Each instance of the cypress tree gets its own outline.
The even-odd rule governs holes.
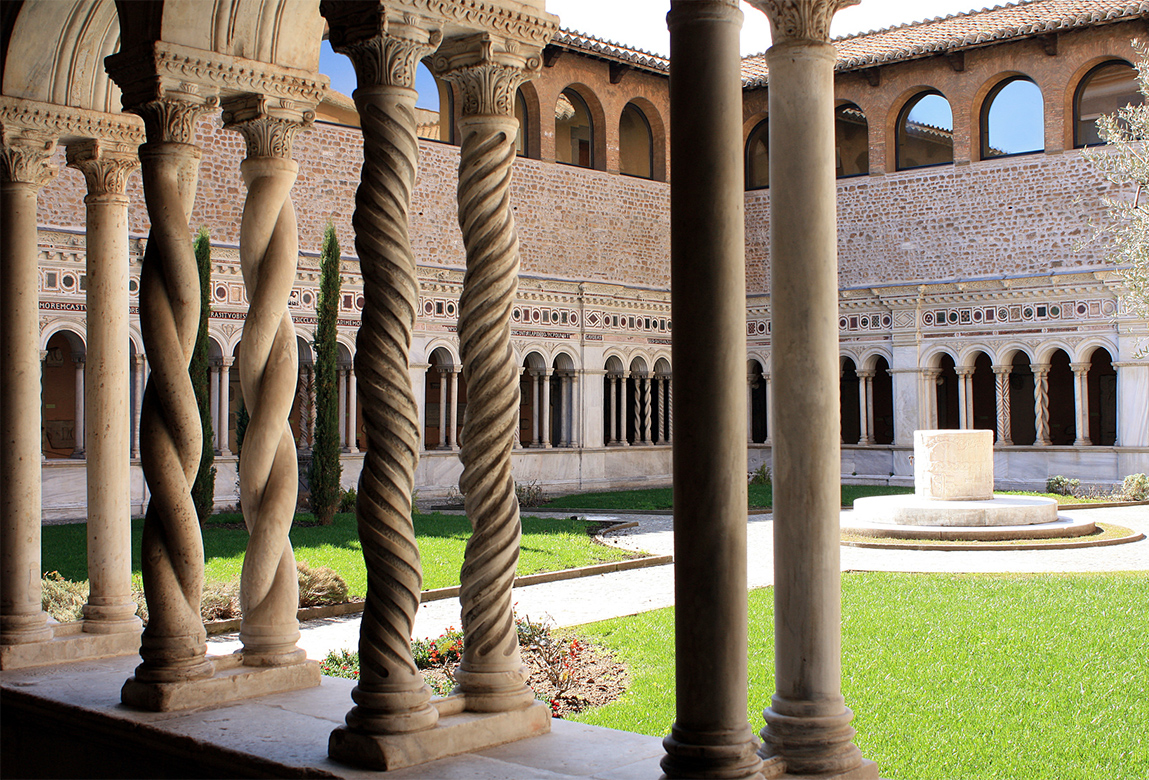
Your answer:
[[[337,317],[340,289],[340,249],[333,224],[328,223],[324,236],[320,260],[321,279],[317,307],[317,324],[314,343],[315,359],[315,431],[310,472],[310,493],[312,509],[318,522],[324,525],[331,524],[340,501],[341,471],[338,408],[338,357],[336,337]]]
[[[211,268],[209,232],[202,226],[194,239],[194,250],[199,274],[201,305],[199,327],[189,370],[197,401],[203,437],[202,450],[198,471],[192,489],[193,498],[199,519],[202,524],[213,513],[216,470],[214,465],[213,426],[210,413],[209,392],[210,370],[208,352],[208,321],[210,310]]]

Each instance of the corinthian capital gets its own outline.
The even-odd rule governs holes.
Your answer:
[[[537,76],[542,67],[541,47],[525,45],[518,41],[486,33],[454,39],[442,45],[432,59],[432,70],[439,76],[459,86],[463,99],[461,114],[465,116],[513,116],[515,93],[520,84]]]
[[[218,98],[214,96],[203,98],[191,95],[181,97],[167,96],[132,106],[125,106],[125,110],[138,115],[143,119],[147,139],[151,143],[174,143],[191,144],[195,136],[195,126],[200,117],[218,106]]]
[[[437,48],[442,40],[441,21],[386,8],[377,3],[366,3],[324,0],[321,4],[321,11],[328,21],[333,50],[349,56],[356,71],[359,86],[389,86],[413,88],[417,63]]]
[[[224,101],[222,119],[224,126],[242,134],[246,142],[248,157],[278,157],[287,159],[291,157],[294,138],[300,131],[308,128],[313,124],[315,113],[310,106],[302,107],[287,99],[270,98],[264,95],[242,95]]]
[[[89,197],[99,197],[107,195],[124,195],[128,177],[139,165],[136,146],[132,144],[93,140],[89,140],[68,145],[66,156],[68,166],[79,170],[85,177],[87,184]]]
[[[56,167],[50,163],[56,144],[55,136],[40,132],[0,124],[0,135],[2,135],[2,154],[0,154],[0,175],[5,182],[16,182],[42,186],[48,182],[56,172]]]
[[[858,4],[859,0],[747,0],[751,5],[764,13],[770,21],[774,44],[797,41],[828,42],[831,21],[835,13],[843,8]]]

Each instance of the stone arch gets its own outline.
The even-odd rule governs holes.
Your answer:
[[[661,113],[656,105],[648,99],[641,96],[632,96],[626,105],[632,104],[641,111],[647,123],[651,134],[652,156],[652,163],[651,178],[656,181],[666,181],[668,170],[667,159],[668,147],[666,118]]]
[[[4,46],[6,53],[2,91],[4,95],[60,105],[112,113],[120,113],[120,93],[102,66],[92,66],[118,50],[120,42],[120,21],[112,0],[57,0],[53,2],[25,2],[20,7]]]
[[[966,356],[965,367],[973,371],[967,386],[967,392],[971,396],[968,400],[967,428],[976,429],[987,429],[996,432],[997,407],[996,386],[996,376],[993,371],[993,359],[988,349],[979,346]]]
[[[542,447],[544,440],[543,411],[540,401],[543,383],[542,376],[548,370],[549,362],[544,355],[544,348],[532,344],[519,362],[520,368],[520,399],[518,433],[521,447]]]
[[[461,433],[465,410],[466,382],[462,372],[462,365],[456,353],[454,345],[444,342],[437,342],[428,355],[423,398],[424,420],[423,440],[425,449],[456,449],[461,439]]]
[[[1003,353],[1004,357],[1000,364],[1011,366],[1008,383],[1010,396],[1010,439],[1014,445],[1029,445],[1037,442],[1037,424],[1035,406],[1035,376],[1033,372],[1033,362],[1028,348],[1010,345]]]
[[[958,381],[956,370],[957,362],[955,356],[946,350],[940,349],[932,355],[930,366],[932,369],[933,387],[926,390],[934,393],[933,404],[936,414],[932,425],[938,429],[955,429],[959,428]]]
[[[1049,365],[1047,406],[1048,412],[1048,431],[1051,444],[1057,446],[1073,445],[1077,438],[1076,404],[1075,393],[1075,378],[1072,368],[1071,350],[1055,345],[1048,348],[1042,357],[1042,362]]]
[[[840,354],[840,390],[839,394],[840,410],[840,433],[842,443],[853,444],[862,443],[862,430],[860,408],[862,398],[860,377],[857,372],[859,365],[851,354]]]
[[[865,114],[856,103],[841,100],[835,107],[835,129],[836,175],[839,178],[868,175],[870,162],[869,123]]]
[[[768,441],[769,430],[768,409],[767,374],[766,367],[769,363],[755,355],[749,355],[747,362],[747,381],[748,385],[747,396],[747,439],[749,443],[763,443]]]
[[[1090,121],[1084,129],[1079,116],[1080,102],[1084,92],[1101,71],[1109,67],[1123,66],[1132,69],[1133,65],[1126,57],[1116,54],[1093,57],[1078,67],[1068,81],[1064,97],[1064,115],[1067,120],[1065,124],[1065,148],[1071,149],[1095,143],[1094,138],[1082,138],[1082,131],[1092,125]],[[1101,113],[1111,113],[1113,107],[1108,107]],[[1131,70],[1128,75],[1134,75],[1136,70]],[[1133,93],[1139,95],[1134,86]]]
[[[627,370],[625,395],[626,409],[625,423],[626,439],[632,446],[643,446],[651,443],[650,434],[650,424],[652,420],[650,413],[650,382],[649,361],[641,354],[632,354]]]
[[[606,117],[602,102],[592,88],[582,82],[572,82],[563,87],[556,99],[554,123],[556,154],[555,161],[582,167],[599,170],[605,170],[606,160]],[[569,98],[562,97],[568,92],[572,92],[582,100],[590,120],[589,158],[584,165],[581,161],[582,149],[579,149],[580,158],[575,158],[572,143],[570,152],[559,151],[563,144],[559,138],[558,124],[559,118],[559,105],[565,98],[569,103]],[[575,106],[576,112],[579,107]]]
[[[763,116],[751,128],[747,135],[743,145],[745,176],[745,190],[767,189],[769,185],[769,147],[768,116]]]
[[[42,429],[42,452],[49,460],[84,456],[84,364],[86,346],[83,335],[75,323],[61,321],[44,330],[41,343],[43,352],[41,409]]]
[[[1003,71],[986,80],[975,93],[971,115],[978,119],[970,124],[970,149],[977,159],[992,159],[1001,157],[1042,152],[1046,149],[1045,128],[1045,95],[1039,84],[1027,74],[1017,71]],[[1009,141],[1008,133],[1003,136],[1005,117],[1001,115],[1002,108],[1021,101],[1031,101],[1035,98],[1037,102],[1036,110],[1026,116],[1030,138],[1017,137],[1018,148],[1004,148],[1003,141]]]
[[[573,433],[576,421],[575,387],[577,370],[575,359],[567,352],[561,349],[555,351],[551,360],[551,374],[548,386],[549,390],[548,441],[555,447],[571,447],[574,440]]]
[[[625,435],[619,432],[625,430],[625,413],[626,405],[624,396],[625,386],[625,364],[623,358],[617,353],[607,354],[604,363],[603,388],[603,446],[621,446],[625,440]]]
[[[892,104],[887,135],[887,148],[894,150],[891,156],[892,172],[936,165],[952,164],[954,160],[954,142],[953,135],[954,121],[953,106],[943,92],[934,87],[924,85],[907,90]],[[940,104],[936,105],[938,119],[913,120],[912,115],[916,109],[934,108],[933,96],[941,97],[949,111],[948,127]]]
[[[1089,366],[1086,376],[1086,396],[1088,423],[1087,427],[1089,443],[1102,446],[1114,446],[1117,442],[1117,407],[1118,379],[1116,369],[1113,365],[1113,353],[1104,346],[1098,345],[1089,352],[1088,362]]]
[[[523,140],[523,148],[520,155],[532,159],[538,159],[540,155],[542,131],[542,114],[540,101],[537,88],[532,82],[526,81],[519,88],[517,94],[522,99],[526,112],[526,127],[520,127],[520,134]]]

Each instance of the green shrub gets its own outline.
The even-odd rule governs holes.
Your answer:
[[[342,491],[340,497],[338,509],[339,513],[350,513],[356,511],[357,493],[353,487]]]
[[[338,386],[339,378],[338,349],[336,335],[340,288],[340,248],[333,225],[329,221],[324,232],[320,261],[321,277],[316,313],[317,321],[314,340],[315,360],[315,429],[309,480],[311,507],[319,524],[330,525],[341,502],[340,420],[338,414]]]
[[[1047,481],[1046,492],[1058,495],[1062,495],[1071,496],[1076,495],[1080,488],[1080,480],[1072,479],[1059,475],[1051,476]]]
[[[756,485],[772,486],[772,470],[763,462],[757,469],[749,474],[749,484]]]
[[[348,600],[348,584],[336,571],[328,567],[320,566],[313,568],[300,560],[297,564],[299,587],[299,607],[306,607],[343,603]]]
[[[547,497],[542,487],[536,479],[525,483],[515,482],[515,490],[518,501],[520,507],[536,507],[540,506],[547,501]]]
[[[1131,501],[1142,501],[1149,500],[1149,476],[1143,473],[1139,473],[1126,476],[1121,487],[1121,496],[1124,500]]]
[[[42,609],[58,622],[73,622],[83,619],[83,606],[87,603],[89,592],[89,585],[87,581],[76,582],[66,579],[56,570],[42,576]]]

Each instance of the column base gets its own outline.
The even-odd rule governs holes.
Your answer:
[[[763,743],[758,754],[765,760],[780,758],[785,766],[785,772],[778,777],[799,777],[840,778],[844,780],[878,780],[876,764],[868,773],[864,768],[867,763],[852,740],[856,732],[850,724],[853,714],[840,697],[816,701],[797,701],[784,699],[776,694],[772,698],[772,706],[764,711],[765,728],[759,733]]]
[[[226,656],[213,656],[208,658],[215,668],[214,676],[202,679],[173,682],[142,682],[133,677],[125,682],[121,691],[121,703],[134,708],[158,712],[180,711],[205,706],[218,706],[229,702],[318,686],[321,678],[318,661],[309,661],[285,666],[263,667],[244,666],[242,651]]]
[[[140,646],[140,628],[137,620],[137,627],[135,631],[104,634],[85,633],[83,622],[58,624],[47,629],[44,641],[0,646],[0,669],[6,670],[138,654]]]
[[[763,762],[756,752],[758,745],[747,725],[743,731],[689,732],[672,725],[671,734],[662,740],[666,754],[660,762],[664,780],[672,778],[719,778],[723,780],[763,780]]]
[[[441,714],[438,724],[431,729],[401,734],[370,734],[342,726],[330,733],[327,755],[333,760],[349,765],[373,770],[386,771],[423,764],[450,756],[479,751],[550,732],[550,713],[545,704],[537,701],[522,709],[495,713],[462,712],[465,696],[453,696],[431,701]]]
[[[842,773],[811,775],[790,774],[786,772],[784,760],[777,755],[763,761],[763,780],[879,780],[879,774],[877,765],[874,761],[863,759],[862,764],[855,768]]]

